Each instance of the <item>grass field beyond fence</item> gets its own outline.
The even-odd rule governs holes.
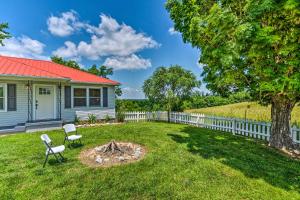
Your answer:
[[[187,110],[184,112],[197,113],[201,113],[209,115],[221,116],[226,117],[231,117],[244,119],[245,117],[245,111],[247,111],[246,117],[249,119],[260,121],[271,121],[271,107],[262,106],[255,102],[245,102],[241,103],[231,104],[228,105],[211,107],[196,109]],[[292,123],[296,123],[299,124],[300,122],[300,108],[299,106],[295,106],[292,113]],[[250,106],[249,108],[247,107]]]
[[[247,199],[269,200],[284,199],[300,199],[300,162],[287,157],[274,150],[267,147],[265,143],[248,138],[234,136],[229,133],[177,124],[157,123],[132,123],[80,129],[79,131],[83,136],[84,146],[66,150],[64,154],[67,161],[60,165],[52,158],[45,168],[41,168],[45,157],[45,149],[40,139],[41,133],[20,134],[0,137],[0,200],[25,199],[100,199],[183,199],[220,199],[224,200]],[[103,169],[92,169],[80,163],[78,156],[82,150],[104,144],[112,140],[121,141],[126,141],[138,143],[146,147],[147,153],[144,159],[136,163]],[[63,142],[64,136],[62,131],[47,132],[57,146]]]

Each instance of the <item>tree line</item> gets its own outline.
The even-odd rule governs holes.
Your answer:
[[[228,97],[223,97],[218,95],[206,94],[202,94],[196,91],[190,98],[183,101],[182,102],[181,106],[176,109],[171,110],[181,112],[189,109],[193,109],[211,107],[243,102],[252,100],[249,93],[244,92],[240,92],[232,94]],[[136,111],[158,111],[165,110],[165,106],[158,103],[152,103],[149,99],[116,99],[116,108],[117,112]]]

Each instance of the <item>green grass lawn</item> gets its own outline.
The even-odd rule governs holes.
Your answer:
[[[194,109],[188,110],[185,112],[197,113],[201,113],[209,115],[221,116],[228,117],[245,118],[245,110],[247,110],[247,119],[249,119],[261,121],[270,121],[271,113],[271,107],[269,106],[262,106],[255,102],[242,102],[244,103],[229,104],[229,105],[210,107],[198,109]],[[292,123],[300,123],[300,108],[299,106],[295,106],[292,113]],[[247,109],[247,107],[249,104],[251,108]]]
[[[300,162],[289,158],[265,146],[265,143],[246,138],[235,136],[227,133],[182,125],[159,123],[129,123],[129,124],[80,129],[83,136],[84,146],[66,150],[64,156],[68,159],[63,164],[59,164],[52,158],[45,168],[41,168],[45,157],[45,149],[40,140],[41,133],[22,134],[0,137],[0,200],[25,199],[223,199],[290,199],[300,199]],[[134,142],[144,145],[149,152],[144,159],[137,163],[109,168],[92,169],[81,164],[77,157],[81,150],[106,143],[113,139]],[[49,135],[57,145],[63,142],[63,131],[50,131]]]

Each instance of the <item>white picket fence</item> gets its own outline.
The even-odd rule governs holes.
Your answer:
[[[170,121],[174,123],[187,124],[195,126],[200,127],[228,132],[230,132],[235,135],[241,135],[245,136],[264,140],[268,141],[270,137],[271,123],[267,122],[261,122],[257,121],[223,117],[209,116],[203,114],[193,113],[185,113],[171,112]],[[125,121],[129,122],[150,121],[168,121],[168,116],[167,112],[161,111],[155,112],[125,112]],[[300,144],[300,128],[293,126],[291,129],[291,135],[294,142]]]

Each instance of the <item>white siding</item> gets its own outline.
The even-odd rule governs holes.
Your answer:
[[[0,112],[0,127],[7,126],[12,126],[16,125],[20,123],[26,123],[28,119],[28,91],[26,85],[28,81],[15,81],[12,80],[8,81],[0,81],[0,83],[9,83],[16,84],[17,90],[17,110],[15,111]],[[92,113],[96,115],[100,119],[104,119],[107,114],[112,118],[116,117],[115,116],[115,101],[114,86],[102,86],[104,87],[108,87],[108,107],[106,108],[101,107],[97,108],[93,107],[78,108],[64,109],[64,86],[62,86],[61,92],[62,96],[61,101],[61,116],[64,121],[73,121],[75,117],[76,112],[82,120],[87,119],[88,114]],[[59,118],[59,92],[58,83],[44,83],[42,84],[56,85],[57,95],[57,118]],[[93,85],[85,85],[81,84],[79,86],[93,87]],[[37,84],[41,82],[33,82],[33,84]],[[98,85],[97,87],[103,87]],[[71,85],[73,86],[76,84]]]
[[[20,123],[24,123],[27,121],[28,101],[28,95],[26,86],[26,82],[22,82],[7,81],[1,83],[7,83],[16,84],[17,96],[17,110],[15,111],[0,112],[0,126],[12,126]]]
[[[102,86],[104,87],[108,87],[108,106],[107,108],[101,107],[97,108],[93,107],[71,108],[64,109],[64,104],[65,106],[64,97],[64,85],[62,88],[62,119],[66,121],[74,121],[76,114],[80,119],[81,120],[87,120],[89,114],[93,114],[96,115],[97,119],[104,119],[108,114],[111,118],[115,118],[115,97],[114,86]],[[92,88],[96,86],[93,85],[76,85],[74,84],[69,86],[83,86]],[[103,101],[102,96],[102,91],[101,94],[101,101]]]

